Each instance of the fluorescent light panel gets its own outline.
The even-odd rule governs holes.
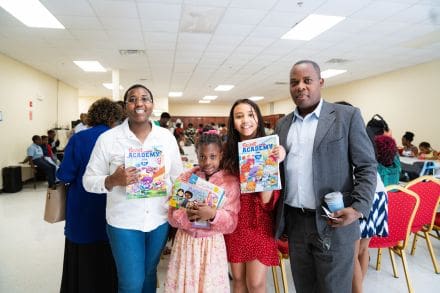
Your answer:
[[[184,94],[182,92],[178,92],[173,91],[169,92],[168,96],[171,97],[180,97]]]
[[[205,103],[206,104],[211,102],[211,100],[199,100],[198,103]]]
[[[201,99],[206,100],[213,100],[217,99],[218,96],[205,96]]]
[[[330,78],[344,73],[348,71],[346,70],[331,69],[327,69],[327,70],[321,72],[321,77],[324,78]]]
[[[66,29],[38,0],[0,0],[0,6],[28,27],[45,28]]]
[[[106,72],[106,69],[97,61],[73,61],[75,64],[83,70],[87,72]]]
[[[331,16],[323,15],[311,14],[303,20],[295,25],[294,27],[281,37],[281,39],[303,40],[307,41],[312,39],[322,33],[334,26],[341,21],[345,19],[345,17],[337,16]]]
[[[218,91],[227,91],[231,90],[234,86],[235,85],[219,85],[213,90]]]
[[[113,90],[113,83],[103,83],[103,86],[108,89],[111,90]],[[119,84],[119,89],[121,90],[124,88],[120,85]]]
[[[248,98],[251,99],[249,100],[256,101],[264,99],[264,96],[252,96]]]

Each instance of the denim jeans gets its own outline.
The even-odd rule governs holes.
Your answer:
[[[107,225],[107,230],[110,243],[117,269],[119,293],[147,293],[156,292],[157,274],[157,266],[159,262],[161,253],[166,243],[169,227],[169,223],[165,223],[150,232],[144,232],[136,230],[122,229]]]

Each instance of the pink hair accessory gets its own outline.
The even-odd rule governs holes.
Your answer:
[[[218,131],[214,129],[209,130],[202,133],[204,134],[208,134],[207,135],[213,134],[214,135],[219,135]]]

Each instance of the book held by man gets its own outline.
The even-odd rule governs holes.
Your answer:
[[[149,198],[166,196],[167,194],[166,186],[164,177],[165,175],[165,170],[163,154],[161,146],[155,146],[148,149],[142,148],[129,148],[125,153],[125,168],[132,167],[136,167],[138,172],[138,180],[137,182],[126,187],[127,199]]]
[[[281,185],[278,159],[272,154],[273,147],[279,146],[279,140],[278,135],[270,135],[268,136],[243,141],[238,144],[240,176],[240,187],[242,193],[249,193],[281,189]]]

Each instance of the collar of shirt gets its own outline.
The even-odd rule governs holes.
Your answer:
[[[121,126],[121,130],[120,133],[129,139],[133,139],[139,141],[139,140],[136,136],[131,130],[129,126],[128,119],[125,119],[123,123],[119,126]],[[146,139],[146,140],[150,140],[155,138],[158,137],[158,130],[159,126],[155,125],[153,122],[149,121],[149,122],[151,126],[151,130]]]
[[[314,111],[308,114],[304,117],[303,117],[299,114],[298,107],[294,110],[294,118],[292,121],[293,124],[296,119],[300,119],[302,120],[306,119],[310,116],[314,115],[317,118],[315,119],[319,119],[320,113],[322,109],[323,101],[323,99],[321,98],[319,103],[317,107],[316,107]]]

